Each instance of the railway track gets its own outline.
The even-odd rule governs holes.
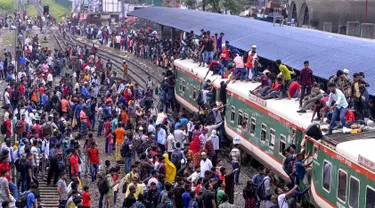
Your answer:
[[[131,77],[134,82],[139,84],[144,90],[148,76],[150,76],[156,85],[161,82],[163,78],[162,77],[162,72],[159,70],[153,69],[155,70],[146,69],[139,66],[139,63],[136,63],[123,55],[117,55],[122,52],[105,49],[103,47],[99,47],[95,45],[98,49],[97,54],[101,57],[105,59],[110,59],[115,66],[115,70],[117,74],[122,74],[122,62],[125,60],[129,67],[128,71],[128,75]],[[78,40],[74,38],[67,34],[68,42],[67,40],[68,45],[72,45],[73,46],[77,44],[83,46],[92,47],[92,43],[91,45],[85,42]],[[158,98],[154,96],[154,99],[157,100]]]

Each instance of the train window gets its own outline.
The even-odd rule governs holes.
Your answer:
[[[185,92],[186,84],[185,80],[183,80],[182,83],[182,91]]]
[[[349,192],[350,190],[349,197],[349,207],[354,208],[358,208],[359,200],[359,184],[359,180],[352,176],[350,177]]]
[[[243,123],[242,124],[243,120],[243,115],[242,111],[238,111],[238,115],[237,124],[239,126],[244,126],[242,125]]]
[[[234,122],[235,114],[235,107],[232,106],[231,108],[230,121],[233,122]]]
[[[366,191],[366,201],[365,208],[371,208],[375,207],[375,189],[371,188],[373,187],[367,186]]]
[[[294,143],[296,139],[296,132],[297,132],[295,128],[293,128],[292,131],[292,137],[290,143],[290,144],[294,144]]]
[[[265,142],[267,135],[267,125],[263,123],[261,125],[261,131],[260,138],[261,142]]]
[[[342,170],[339,170],[338,173],[338,182],[337,195],[338,199],[344,203],[346,202],[346,198],[347,180],[347,173]]]
[[[196,87],[193,87],[192,94],[192,99],[195,99],[196,97],[196,92],[197,94]]]
[[[179,90],[182,91],[182,87],[183,81],[180,77],[179,88]]]
[[[248,124],[248,114],[244,114],[243,122],[247,125],[243,126],[243,130],[247,130]]]
[[[324,161],[323,164],[323,178],[322,183],[323,189],[327,191],[328,192],[330,192],[331,176],[332,165],[328,161]]]
[[[250,130],[250,134],[254,135],[256,130],[256,119],[252,117],[251,119]]]
[[[285,150],[286,142],[286,137],[284,135],[280,135],[279,148],[279,152],[282,156],[284,151]]]
[[[313,155],[314,159],[317,159],[318,157],[318,147],[316,146],[314,146]]]

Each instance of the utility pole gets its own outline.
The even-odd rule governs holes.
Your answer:
[[[365,5],[365,12],[364,23],[367,23],[368,13],[368,0],[366,0]]]

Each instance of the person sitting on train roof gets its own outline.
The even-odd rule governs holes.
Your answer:
[[[328,134],[332,134],[333,129],[336,125],[336,119],[339,118],[341,122],[342,126],[347,127],[347,125],[345,119],[345,115],[348,107],[348,103],[345,96],[342,91],[336,88],[336,84],[331,82],[328,84],[329,94],[329,99],[327,103],[326,102],[326,106],[330,108],[330,110],[333,114],[332,113],[332,118],[330,122],[330,125],[328,130]],[[335,105],[332,105],[333,101],[335,101]]]
[[[262,75],[260,75],[260,78],[261,84],[252,91],[251,92],[251,93],[259,96],[261,91],[264,92],[264,91],[261,90],[265,90],[265,88],[270,88],[270,85],[272,81],[271,80],[269,76],[272,74],[267,70],[266,69],[263,73],[262,71]]]
[[[208,69],[208,70],[204,78],[205,79],[211,70],[214,73],[210,76],[217,75],[221,75],[222,80],[224,77],[224,65],[223,67],[217,59],[215,59],[209,64]]]
[[[271,81],[270,88],[265,87],[264,91],[262,92],[261,93],[262,98],[265,99],[277,98],[280,92],[280,90],[282,82],[282,78],[276,78],[276,82],[274,79],[274,77],[271,77]]]
[[[181,60],[183,60],[189,58],[191,53],[192,53],[192,51],[188,46],[184,46],[180,53]]]
[[[314,86],[311,94],[303,98],[302,101],[303,104],[300,110],[296,111],[299,113],[306,113],[307,110],[311,110],[314,109],[315,106],[318,100],[318,103],[320,99],[327,95],[326,93],[317,86]],[[303,93],[303,90],[300,92]],[[303,95],[301,94],[301,98]]]
[[[354,110],[356,111],[357,117],[359,119],[363,119],[365,115],[365,113],[364,111],[366,107],[366,100],[368,100],[368,93],[366,89],[369,85],[369,84],[362,79],[359,73],[354,73],[353,76],[353,82],[351,88],[351,96],[353,103]]]
[[[315,101],[315,106],[313,110],[312,119],[311,117],[311,122],[315,121],[314,120],[315,115],[317,115],[317,119],[316,120],[323,122],[324,116],[325,118],[326,106],[327,101],[328,103],[329,96],[325,96],[321,98],[320,99]]]

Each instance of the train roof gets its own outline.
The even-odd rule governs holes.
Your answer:
[[[157,23],[184,31],[189,31],[193,30],[196,34],[200,34],[201,29],[212,31],[211,34],[225,32],[224,40],[228,40],[232,46],[236,47],[243,50],[250,50],[252,45],[257,45],[257,55],[270,60],[275,60],[279,59],[289,66],[298,69],[302,69],[304,60],[309,60],[315,76],[327,79],[339,69],[343,70],[345,68],[350,70],[350,76],[356,72],[364,72],[369,83],[370,87],[367,88],[370,94],[375,94],[375,73],[372,69],[375,64],[374,54],[375,48],[374,40],[345,36],[316,30],[306,29],[295,27],[276,27],[271,23],[232,15],[227,15],[207,12],[161,7],[151,7],[132,11],[129,15],[149,20]]]
[[[312,111],[308,111],[307,113],[297,113],[299,102],[294,99],[289,100],[285,99],[280,100],[272,99],[264,100],[258,97],[254,98],[254,96],[250,95],[250,92],[260,85],[260,83],[244,82],[236,81],[235,83],[231,82],[228,84],[227,89],[230,93],[233,93],[242,98],[250,102],[267,111],[267,114],[279,120],[283,119],[292,126],[295,126],[301,129],[306,129],[311,123]],[[194,64],[192,60],[185,59],[187,60],[175,60],[174,65],[198,78],[202,81],[208,70],[208,67],[198,67],[196,62]],[[210,79],[213,83],[216,88],[220,88],[220,82],[228,79],[223,79],[218,75],[212,76],[212,72],[210,72],[206,79]]]
[[[375,140],[375,133],[366,136],[362,135],[361,139],[353,140],[341,143],[336,146],[336,151],[340,154],[355,162],[356,162],[372,170],[373,171],[375,171],[375,156],[374,152]]]

